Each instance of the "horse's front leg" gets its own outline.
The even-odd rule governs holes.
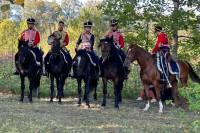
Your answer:
[[[50,102],[53,102],[53,98],[54,88],[54,77],[51,73],[50,75],[51,81],[51,91],[50,98]]]
[[[103,101],[102,106],[106,106],[106,101],[107,87],[107,83],[108,79],[105,77],[103,77],[103,84],[104,88],[103,86],[103,92],[104,96],[103,97]]]
[[[85,88],[86,102],[86,107],[89,108],[90,108],[89,101],[89,92],[90,86],[91,76],[90,76],[85,80],[86,86],[85,84]]]
[[[24,82],[25,80],[25,76],[24,76],[20,74],[21,82],[21,97],[20,101],[23,102],[24,96],[24,92],[25,86]]]
[[[123,82],[120,82],[119,85],[119,102],[122,102],[122,93],[121,95],[123,87]]]
[[[149,90],[149,86],[147,84],[143,83],[145,89],[146,97],[146,105],[144,109],[142,110],[147,111],[148,111],[148,110],[150,106],[149,97],[150,97]]]
[[[32,78],[29,78],[29,83],[30,81],[29,86],[30,93],[29,98],[29,102],[32,103],[32,96],[33,86],[33,82]]]
[[[119,99],[120,87],[119,88],[120,84],[118,80],[117,80],[115,81],[114,82],[114,87],[115,101],[115,108],[119,108],[119,104],[118,106],[119,103]]]
[[[57,89],[58,99],[59,101],[57,102],[61,103],[61,90],[62,92],[61,84],[61,80],[63,79],[59,78],[61,79],[57,78],[56,77],[57,85]]]
[[[77,79],[78,87],[78,91],[79,99],[78,104],[80,107],[81,103],[81,94],[82,90],[81,85],[81,78],[78,77]]]

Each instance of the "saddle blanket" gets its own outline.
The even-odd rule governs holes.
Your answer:
[[[169,71],[171,75],[176,75],[179,80],[180,74],[180,69],[178,63],[171,59],[170,62],[168,62],[165,60],[169,58],[167,57],[166,53],[164,58],[164,56],[159,54],[160,53],[156,53],[157,57],[157,67],[159,71],[163,74],[164,66],[166,66]]]

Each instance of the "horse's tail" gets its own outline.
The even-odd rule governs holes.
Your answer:
[[[192,80],[192,81],[196,82],[200,84],[200,78],[199,77],[195,72],[190,64],[186,61],[184,61],[188,64],[189,68],[189,74]]]
[[[97,87],[98,81],[97,79],[91,79],[90,86],[90,88],[89,92],[92,92],[94,89],[95,88]]]

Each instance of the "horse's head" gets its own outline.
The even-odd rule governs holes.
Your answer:
[[[28,45],[28,41],[18,40],[18,62],[19,60],[20,64],[24,64],[22,63],[26,62],[26,59],[29,58],[30,54],[30,51]]]
[[[128,67],[130,64],[132,62],[137,59],[137,45],[135,44],[130,44],[130,45],[127,51],[126,58],[124,62],[124,66]]]
[[[111,51],[115,49],[115,47],[113,43],[113,37],[109,38],[105,38],[100,40],[99,48],[100,47],[101,47],[102,57],[104,59],[106,59],[109,55],[111,52]]]
[[[51,55],[52,53],[52,58],[56,58],[60,53],[60,39],[62,38],[58,38],[54,35],[51,35],[49,36],[47,41],[50,46],[51,44],[51,53],[52,51]]]
[[[84,50],[80,50],[76,52],[76,55],[74,59],[75,59],[76,74],[78,76],[85,76],[88,74],[86,72],[89,61],[89,59],[87,58],[89,58],[87,54],[87,52],[84,48]]]

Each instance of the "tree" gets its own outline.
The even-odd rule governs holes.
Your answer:
[[[137,32],[137,36],[141,37],[143,38],[138,38],[136,39],[140,41],[143,40],[147,40],[147,36],[141,34],[145,34],[144,30],[148,28],[146,24],[152,21],[157,23],[157,25],[164,27],[164,30],[168,35],[171,40],[173,39],[173,55],[177,57],[178,47],[178,41],[181,41],[181,37],[183,37],[183,35],[179,35],[180,30],[181,31],[192,31],[194,32],[185,38],[192,39],[194,46],[199,40],[199,38],[196,38],[199,33],[196,29],[197,25],[200,21],[200,17],[197,13],[199,10],[200,2],[193,0],[188,1],[186,0],[167,0],[169,1],[163,0],[143,0],[142,2],[137,0],[126,1],[124,0],[104,0],[99,8],[103,11],[104,15],[108,16],[108,18],[112,17],[116,18],[120,20],[121,26],[125,27],[124,30],[127,31]]]

